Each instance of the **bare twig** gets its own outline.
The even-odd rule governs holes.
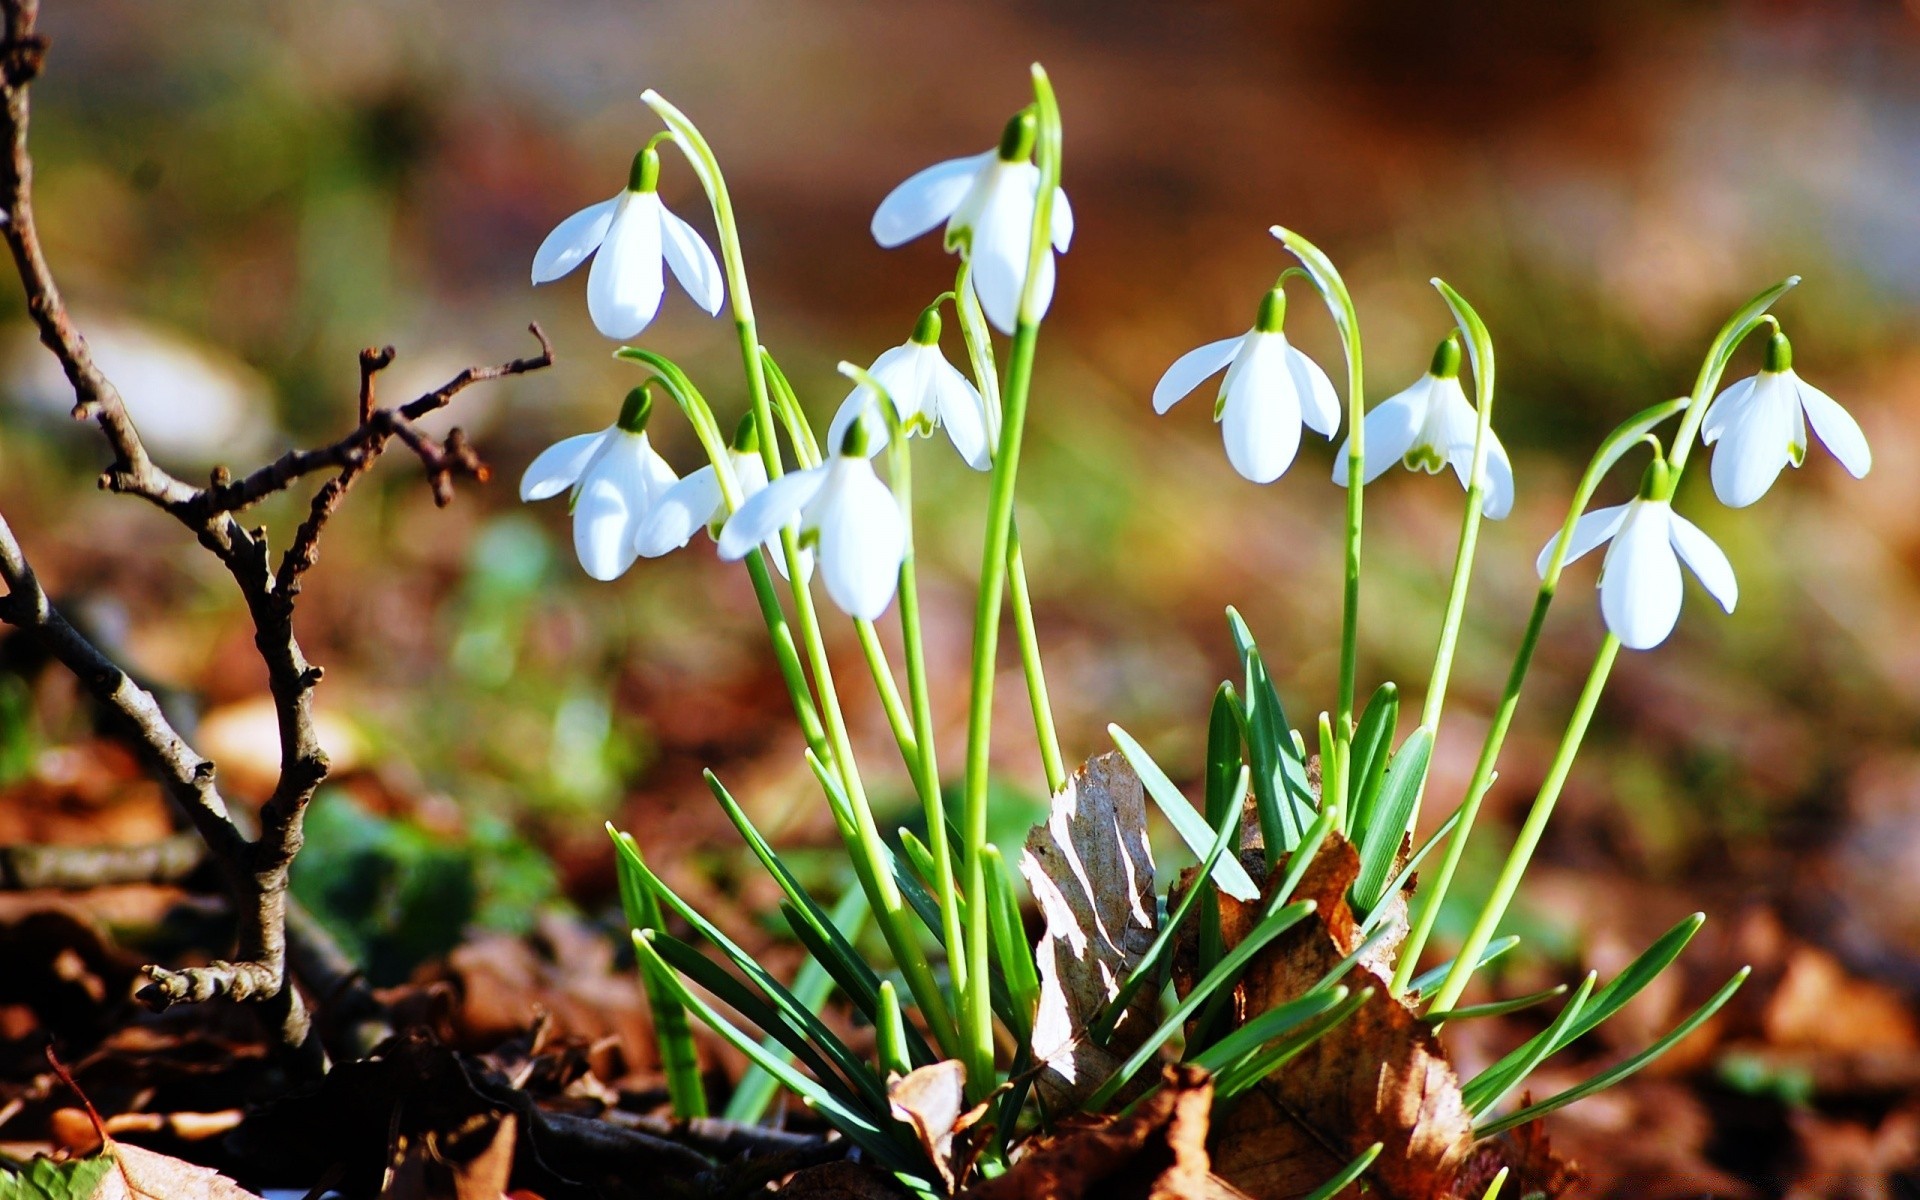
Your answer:
[[[76,890],[136,883],[177,883],[194,873],[206,859],[207,847],[200,835],[187,832],[145,844],[113,845],[22,845],[0,846],[0,889],[13,890],[41,889]]]
[[[258,837],[248,838],[229,812],[214,783],[214,764],[195,753],[166,720],[152,696],[68,623],[49,601],[11,529],[0,518],[0,575],[10,591],[0,599],[0,618],[31,633],[80,678],[97,700],[127,720],[148,765],[189,818],[227,880],[238,915],[237,960],[177,972],[151,966],[143,998],[157,1007],[220,996],[267,1001],[285,1043],[305,1045],[310,1027],[298,995],[287,986],[288,871],[301,845],[304,813],[329,767],[313,726],[312,694],[323,672],[304,658],[291,619],[302,575],[317,562],[319,537],[346,493],[396,438],[422,461],[437,503],[448,503],[456,476],[486,479],[486,469],[458,428],[437,444],[414,423],[475,383],[539,370],[554,361],[551,345],[536,324],[540,354],[494,366],[471,366],[437,389],[393,409],[376,405],[375,378],[395,357],[391,347],[361,353],[358,423],[333,444],[291,452],[237,480],[217,469],[206,488],[195,488],[152,462],[116,388],[94,362],[84,337],[71,320],[39,241],[32,200],[28,88],[40,71],[48,45],[35,29],[39,0],[0,0],[4,31],[0,49],[0,236],[11,251],[39,337],[61,364],[75,392],[74,417],[98,424],[113,458],[100,478],[101,487],[141,497],[172,515],[227,568],[246,604],[276,710],[281,756],[278,784],[261,810]],[[234,515],[309,475],[336,472],[319,490],[277,567],[271,560],[265,528],[244,529]]]

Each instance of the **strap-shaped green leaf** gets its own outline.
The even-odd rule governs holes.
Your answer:
[[[749,1063],[721,1115],[724,1119],[755,1125],[761,1120],[777,1095],[780,1084],[776,1078],[756,1065]],[[797,1001],[817,1015],[826,1003],[836,982],[823,957],[815,954],[802,964],[791,989]],[[857,935],[867,915],[864,897],[855,889],[850,889],[835,906],[832,916],[834,922]],[[787,914],[790,927],[803,929],[804,925],[794,914],[792,903],[783,902],[782,909]],[[769,1053],[784,1053],[784,1046],[770,1036],[761,1043]]]
[[[1449,960],[1415,977],[1409,985],[1408,994],[1422,994],[1440,983],[1452,969],[1455,960]],[[1491,941],[1475,964],[1476,970],[1487,965],[1520,944],[1521,939],[1515,935],[1507,935]]]
[[[1307,774],[1304,754],[1297,746],[1283,706],[1247,624],[1234,608],[1226,609],[1230,630],[1245,673],[1245,709],[1247,746],[1257,807],[1269,866],[1295,847],[1317,807]]]
[[[1216,1102],[1228,1100],[1255,1086],[1282,1068],[1315,1042],[1343,1023],[1373,998],[1377,990],[1370,987],[1350,994],[1336,1007],[1270,1044],[1259,1049],[1223,1071],[1216,1079]]]
[[[997,847],[990,844],[983,848],[989,897],[989,923],[995,956],[1007,997],[1001,1015],[1019,1045],[1029,1041],[1040,998],[1040,983],[1031,945],[1027,938],[1010,872]]]
[[[1556,1040],[1576,1023],[1592,992],[1598,973],[1590,971],[1561,1012],[1543,1033],[1535,1049],[1514,1070],[1505,1086],[1486,1100],[1479,1108],[1490,1108],[1495,1106],[1523,1082],[1550,1052]],[[1474,1107],[1469,1111],[1477,1113],[1480,1109]]]
[[[1302,1200],[1331,1200],[1355,1182],[1367,1170],[1383,1151],[1383,1143],[1376,1142],[1345,1166],[1342,1170],[1302,1198]]]
[[[1314,991],[1259,1014],[1188,1060],[1217,1075],[1236,1062],[1259,1050],[1267,1043],[1288,1033],[1346,1001],[1350,993],[1346,987],[1335,987],[1329,990]]]
[[[1351,891],[1358,911],[1369,914],[1391,894],[1385,889],[1427,776],[1433,742],[1432,732],[1423,725],[1410,735],[1385,772],[1358,848],[1360,871]]]
[[[1712,997],[1677,1027],[1643,1052],[1561,1093],[1482,1126],[1476,1126],[1475,1132],[1483,1137],[1492,1137],[1616,1084],[1634,1074],[1658,1058],[1689,1035],[1719,1010],[1743,984],[1752,970],[1744,966]]]
[[[1140,779],[1148,795],[1160,809],[1196,858],[1205,859],[1215,838],[1214,832],[1139,743],[1116,724],[1109,724],[1109,733]],[[1261,891],[1236,859],[1222,859],[1215,871],[1216,883],[1226,894],[1244,902],[1256,899]]]
[[[1511,999],[1461,1007],[1447,1012],[1423,1014],[1423,1019],[1436,1025],[1472,1019],[1505,1015],[1526,1009],[1555,998],[1568,992],[1567,984],[1560,984],[1544,990]]]
[[[667,1079],[670,1104],[676,1117],[690,1119],[705,1116],[708,1110],[698,1053],[685,1010],[659,981],[643,970],[639,973],[652,1019],[663,1071]],[[658,901],[631,864],[642,861],[638,844],[629,834],[615,830],[610,821],[605,826],[616,847],[616,875],[625,918],[630,929],[659,928],[662,922]]]
[[[1388,681],[1380,685],[1370,699],[1358,723],[1351,746],[1348,797],[1348,826],[1358,841],[1369,828],[1374,807],[1384,779],[1399,711],[1398,686]]]

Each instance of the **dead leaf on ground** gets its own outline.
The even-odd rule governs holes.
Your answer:
[[[1454,1195],[1454,1186],[1475,1146],[1470,1117],[1461,1098],[1459,1080],[1436,1035],[1417,1014],[1391,995],[1387,979],[1375,966],[1361,962],[1342,981],[1352,990],[1371,989],[1372,995],[1346,1020],[1310,1045],[1288,1065],[1240,1097],[1214,1125],[1215,1171],[1238,1187],[1260,1197],[1291,1197],[1311,1192],[1377,1141],[1385,1147],[1365,1178],[1372,1195],[1401,1200],[1443,1200]],[[1302,996],[1363,941],[1346,897],[1360,867],[1355,849],[1342,839],[1330,837],[1307,870],[1294,898],[1316,901],[1316,914],[1279,937],[1250,962],[1235,993],[1235,1014],[1240,1023]],[[1234,946],[1250,932],[1265,904],[1243,905],[1223,896],[1220,903],[1226,945]],[[1190,959],[1184,978],[1176,981],[1183,991],[1193,985]]]
[[[1080,1117],[1044,1142],[1029,1147],[1007,1172],[964,1193],[968,1200],[1247,1200],[1244,1195],[1212,1172],[1206,1147],[1213,1086],[1206,1073],[1188,1065],[1167,1066],[1161,1087],[1126,1117]]]
[[[261,1200],[258,1196],[213,1169],[189,1163],[170,1156],[123,1143],[109,1142],[116,1169],[107,1172],[93,1200]]]
[[[1146,834],[1145,796],[1139,778],[1117,751],[1089,759],[1052,800],[1049,818],[1030,832],[1019,866],[1047,923],[1035,955],[1043,988],[1031,1040],[1036,1060],[1044,1065],[1035,1086],[1051,1111],[1071,1110],[1099,1087],[1157,1022],[1158,997],[1143,987],[1103,1047],[1085,1036],[1154,939],[1158,922],[1154,866]]]
[[[947,1060],[921,1067],[888,1083],[888,1096],[892,1115],[912,1128],[950,1191],[953,1185],[952,1157],[954,1134],[965,1109],[965,1068],[959,1060]]]

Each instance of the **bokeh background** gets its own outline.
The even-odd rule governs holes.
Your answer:
[[[1020,513],[1058,715],[1070,755],[1106,750],[1108,720],[1136,732],[1179,779],[1197,772],[1210,691],[1234,669],[1222,608],[1237,605],[1263,641],[1297,723],[1331,705],[1337,661],[1340,506],[1325,443],[1265,489],[1231,474],[1202,399],[1155,419],[1146,398],[1164,365],[1193,345],[1240,331],[1285,259],[1265,228],[1282,221],[1330,251],[1356,293],[1374,402],[1417,378],[1448,319],[1427,278],[1442,275],[1479,307],[1500,353],[1498,424],[1520,479],[1514,516],[1487,530],[1431,796],[1458,796],[1533,594],[1532,555],[1559,524],[1575,474],[1600,435],[1628,412],[1687,390],[1712,331],[1744,299],[1789,272],[1806,279],[1779,307],[1802,373],[1855,412],[1875,449],[1873,474],[1855,483],[1819,448],[1752,510],[1723,510],[1696,473],[1679,504],[1729,551],[1742,582],[1739,611],[1724,617],[1693,584],[1674,639],[1622,661],[1516,919],[1555,968],[1616,965],[1685,911],[1708,909],[1726,962],[1758,957],[1794,982],[1793,945],[1879,1005],[1868,1047],[1912,1049],[1920,945],[1920,5],[1872,2],[1537,5],[1514,0],[1311,4],[934,3],[293,2],[49,0],[53,57],[35,93],[40,222],[71,304],[165,464],[192,474],[336,436],[351,418],[357,349],[394,344],[387,398],[425,391],[465,365],[528,353],[530,319],[555,338],[557,368],[462,395],[450,418],[471,432],[496,475],[442,512],[398,455],[335,522],[301,608],[341,778],[314,811],[302,893],[391,981],[479,928],[526,930],[547,906],[603,912],[612,886],[603,819],[634,827],[679,883],[750,926],[759,899],[698,776],[711,764],[788,844],[830,846],[743,577],[705,543],[599,586],[573,563],[562,504],[521,507],[512,486],[528,459],[555,438],[607,424],[635,375],[586,321],[582,278],[529,288],[532,249],[561,216],[613,193],[653,123],[638,94],[655,86],[701,123],[729,172],[765,339],[822,422],[845,392],[833,366],[895,345],[952,274],[934,239],[886,253],[865,232],[878,198],[919,166],[987,147],[1040,59],[1062,95],[1077,233],[1042,342]],[[62,381],[25,331],[16,290],[0,289],[9,334],[0,381],[0,505],[57,591],[148,677],[192,707],[235,792],[272,766],[269,723],[243,613],[217,568],[161,516],[93,489],[102,447],[66,419]],[[1397,679],[1413,711],[1427,673],[1459,517],[1454,483],[1395,472],[1368,493],[1362,680]],[[1564,585],[1462,891],[1477,895],[1538,780],[1601,631],[1585,562]],[[956,763],[983,482],[933,448],[922,453],[921,556],[948,761]],[[18,664],[0,679],[0,770],[28,777],[86,721],[58,679]],[[643,342],[682,361],[728,420],[744,401],[730,330],[673,293]],[[1039,784],[1016,667],[1002,684],[1003,842],[1019,838]],[[845,629],[841,673],[886,801],[906,795]],[[1792,1037],[1769,1027],[1757,1066],[1717,1068],[1728,1093],[1788,1094]],[[1300,295],[1287,332],[1339,374],[1329,322]],[[1690,1152],[1722,1165],[1776,1148],[1726,1149],[1724,1103]],[[709,231],[692,175],[669,154],[667,201]],[[698,464],[692,437],[664,418],[655,437],[683,472]],[[263,510],[277,533],[298,514],[291,501]]]

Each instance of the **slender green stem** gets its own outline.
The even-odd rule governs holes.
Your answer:
[[[1491,940],[1528,867],[1573,764],[1621,645],[1611,632],[1603,640],[1550,767],[1491,894],[1433,1002],[1430,1009],[1443,1012],[1455,1007],[1473,972],[1472,967]]]
[[[921,752],[911,717],[900,693],[889,661],[874,622],[855,619],[854,624],[861,648],[876,686],[883,710],[905,765],[911,773],[916,771]]]
[[[1010,531],[1008,546],[1009,584],[1017,638],[1040,752],[1050,791],[1056,793],[1065,785],[1066,773],[1051,705],[1033,613],[1017,522]],[[990,443],[998,444],[1001,404],[991,339],[983,313],[968,281],[970,264],[962,262],[952,294],[974,378],[983,400]]]
[[[893,877],[884,843],[880,839],[854,758],[794,529],[782,529],[781,539],[801,642],[815,685],[835,768],[854,813],[860,837],[853,849],[869,860],[862,878],[881,930],[942,1049],[951,1054],[954,1036],[951,1014],[918,942],[916,919],[906,906]],[[721,250],[762,458],[771,482],[783,473],[764,360],[759,344],[737,224],[724,177],[708,142],[685,115],[650,89],[641,97],[670,128],[708,195],[718,231]]]
[[[1050,793],[1056,794],[1066,785],[1066,774],[1056,731],[1032,608],[1018,530],[1016,525],[1009,533],[1008,560],[1009,594],[1023,670],[1028,686],[1030,704],[1044,770]]]
[[[922,802],[934,872],[934,881],[955,997],[965,995],[968,965],[944,801],[940,786],[917,583],[914,537],[910,443],[896,433],[889,443],[890,480],[906,525],[906,552],[900,570],[898,603],[914,730],[920,753],[913,765],[916,788]],[[883,407],[891,414],[892,406],[883,399]]]
[[[986,901],[985,854],[993,695],[999,628],[1011,538],[1014,494],[1039,325],[1037,281],[1049,246],[1054,194],[1060,177],[1062,139],[1057,105],[1045,74],[1036,64],[1033,71],[1038,127],[1035,156],[1039,171],[1026,271],[1002,397],[1002,415],[993,466],[973,643],[966,768],[962,815],[962,846],[965,894],[970,898],[967,935],[968,981],[962,1005],[969,1096],[977,1102],[992,1092],[995,1080],[989,957],[989,905]]]

